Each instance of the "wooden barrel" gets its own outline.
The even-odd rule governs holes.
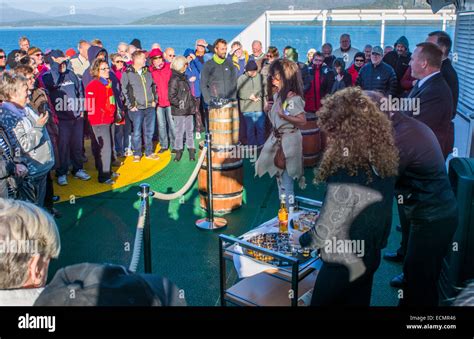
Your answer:
[[[238,107],[236,100],[219,108],[209,108],[209,129],[212,134],[213,147],[225,147],[229,145],[234,145],[239,143],[239,128],[240,124]]]
[[[239,158],[234,157],[230,148],[217,148],[212,150],[212,160],[213,200],[213,209],[215,214],[226,214],[242,206],[243,188],[243,160]],[[198,186],[200,197],[200,204],[203,209],[207,209],[208,190],[207,183],[207,160],[206,158],[201,167],[198,177]],[[203,143],[201,143],[199,148],[203,149]]]
[[[321,141],[321,135],[320,130],[317,123],[317,118],[315,113],[306,113],[306,117],[307,123],[301,128],[301,132],[303,137],[303,147],[304,167],[314,167],[317,163],[320,157],[322,152]]]

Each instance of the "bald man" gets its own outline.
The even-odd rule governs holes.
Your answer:
[[[174,49],[169,47],[168,49],[167,47],[164,53],[165,60],[170,63],[172,63],[175,58],[175,53]]]

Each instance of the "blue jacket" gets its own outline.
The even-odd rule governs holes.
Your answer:
[[[72,71],[68,69],[62,74],[59,71],[60,65],[52,60],[51,63],[51,69],[43,75],[43,81],[46,88],[49,92],[51,101],[59,120],[72,120],[78,118],[84,110],[83,100],[84,96],[82,84],[76,74]],[[62,52],[56,50],[51,53],[51,56],[56,58],[62,56]]]
[[[188,66],[185,73],[186,79],[187,79],[190,86],[191,90],[192,93],[195,98],[200,98],[201,94],[200,81],[200,72],[196,64],[200,64],[200,62],[195,63],[196,59],[195,58]],[[196,77],[196,79],[193,83],[188,80],[192,77]]]
[[[356,86],[360,86],[363,90],[378,91],[382,92],[385,96],[391,95],[394,97],[397,95],[398,85],[396,73],[392,67],[384,62],[382,62],[376,67],[370,62],[361,68],[360,72],[356,81]]]

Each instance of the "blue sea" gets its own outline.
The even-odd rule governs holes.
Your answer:
[[[113,26],[111,27],[92,27],[0,28],[0,47],[8,52],[13,49],[18,48],[18,38],[26,35],[30,40],[32,46],[36,46],[42,49],[61,49],[76,48],[77,43],[80,39],[91,40],[95,38],[102,40],[106,48],[110,51],[115,51],[119,42],[123,41],[129,43],[135,38],[141,39],[143,49],[149,49],[154,42],[159,42],[162,48],[173,47],[178,55],[183,53],[186,48],[193,48],[197,38],[204,38],[211,44],[216,38],[232,39],[243,30],[246,26]],[[303,58],[309,48],[320,48],[322,40],[322,26],[271,25],[271,44],[281,49],[288,45],[295,47]],[[380,41],[380,25],[369,26],[352,25],[348,26],[327,26],[327,41],[337,47],[340,34],[345,33],[350,33],[352,37],[352,45],[361,49],[367,44],[378,45]],[[393,44],[401,35],[405,35],[409,40],[412,51],[417,43],[425,40],[427,33],[441,29],[441,24],[436,23],[432,25],[414,26],[386,26],[386,44]],[[446,29],[452,36],[454,33],[454,23]]]

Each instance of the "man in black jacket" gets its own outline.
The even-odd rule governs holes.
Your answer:
[[[396,146],[399,151],[399,173],[395,186],[395,190],[399,211],[406,218],[403,222],[407,223],[406,232],[406,254],[404,264],[403,273],[393,279],[400,282],[395,287],[404,288],[404,294],[400,302],[400,306],[438,306],[437,284],[441,270],[442,260],[449,249],[457,224],[457,202],[447,175],[444,159],[439,145],[434,134],[428,126],[400,112],[385,111],[392,121]],[[382,104],[385,99],[379,93],[367,92],[370,98],[383,108]]]
[[[459,82],[457,73],[453,66],[449,57],[451,51],[452,45],[452,41],[450,37],[446,32],[442,31],[437,31],[430,33],[426,41],[434,43],[442,50],[443,54],[443,59],[441,69],[441,73],[446,81],[451,91],[453,99],[453,114],[452,119],[454,119],[457,113],[457,109],[459,94]],[[449,127],[449,133],[450,139],[446,142],[448,142],[448,149],[452,149],[454,146],[454,124],[451,120]]]
[[[452,45],[452,41],[450,37],[446,32],[442,31],[434,31],[428,35],[426,42],[430,42],[436,44],[442,50],[443,54],[443,59],[441,69],[441,73],[446,81],[452,93],[453,99],[453,105],[454,109],[453,114],[453,119],[456,114],[459,95],[459,85],[458,76],[456,71],[452,65],[449,55],[451,51]]]
[[[412,76],[419,80],[409,96],[415,102],[414,107],[417,107],[415,111],[406,111],[405,113],[426,124],[435,134],[445,159],[451,153],[454,139],[454,129],[451,121],[453,108],[452,97],[450,90],[440,71],[442,55],[441,50],[434,44],[427,42],[418,44],[412,56],[411,66],[412,70]],[[385,253],[384,259],[392,261],[402,261],[407,251],[409,235],[409,223],[403,210],[400,210],[400,217],[402,232],[402,237],[401,246],[395,253]],[[392,280],[391,285],[398,288],[403,282],[403,276],[398,276]]]
[[[398,84],[395,72],[391,66],[382,61],[383,59],[383,49],[379,46],[375,46],[372,51],[371,62],[362,67],[356,82],[356,86],[360,86],[362,89],[382,92],[386,95],[396,96]]]
[[[207,61],[202,69],[200,82],[203,98],[206,105],[209,105],[211,99],[236,99],[237,95],[237,77],[235,68],[231,61],[226,58],[227,48],[227,42],[223,39],[217,39],[214,45],[214,54],[211,60]]]
[[[442,60],[442,52],[436,45],[428,42],[419,43],[412,56],[411,64],[412,76],[419,80],[409,95],[409,98],[417,100],[418,111],[406,112],[411,116],[418,120],[423,122],[431,128],[436,136],[441,147],[445,160],[452,149],[452,144],[454,129],[450,129],[451,121],[453,114],[453,100],[451,92],[448,85],[440,72]]]
[[[409,51],[409,43],[406,37],[402,35],[395,44],[395,50],[390,52],[384,56],[383,61],[392,67],[395,71],[397,78],[397,86],[398,84],[397,92],[397,96],[401,95],[403,91],[400,85],[401,80],[403,77],[409,66],[411,55]]]
[[[400,157],[399,176],[396,183],[396,189],[397,199],[406,217],[408,225],[407,232],[407,246],[403,269],[404,275],[402,286],[404,290],[404,296],[400,301],[400,306],[438,306],[438,296],[437,285],[441,270],[442,261],[448,252],[457,226],[457,203],[448,178],[444,161],[440,148],[432,131],[423,124],[397,112],[392,117],[396,143],[400,151]]]

